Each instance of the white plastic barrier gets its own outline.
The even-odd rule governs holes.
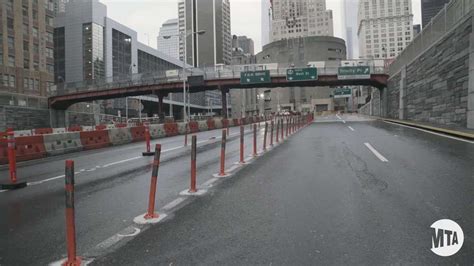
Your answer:
[[[186,132],[186,123],[182,122],[178,122],[180,123],[177,123],[178,129],[179,134],[185,134]],[[189,130],[188,128],[188,132],[189,134]]]
[[[198,121],[199,132],[200,131],[207,131],[208,129],[207,121]]]
[[[115,129],[116,128],[115,124],[108,124],[106,125],[107,129]]]
[[[53,134],[56,134],[67,133],[67,132],[66,128],[53,128]]]
[[[14,135],[15,137],[26,136],[31,136],[33,135],[32,130],[21,130],[17,131],[14,131]]]
[[[95,129],[95,127],[91,126],[83,126],[82,129],[84,131],[94,131]]]
[[[122,144],[131,143],[133,139],[132,140],[132,135],[130,129],[131,128],[111,128],[113,129],[108,129],[108,133],[110,142],[114,145],[118,145]]]
[[[166,137],[166,133],[163,124],[157,124],[159,125],[153,124],[155,125],[150,125],[150,134],[153,139]]]
[[[45,148],[48,155],[56,155],[68,153],[72,152],[81,151],[83,147],[82,146],[79,132],[72,132],[68,133],[64,133],[52,134],[43,135],[44,143]]]
[[[214,118],[214,124],[216,129],[219,129],[223,127],[222,119],[220,118]]]

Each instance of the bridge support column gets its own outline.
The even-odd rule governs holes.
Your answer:
[[[158,94],[157,94],[159,102],[158,100],[158,115],[160,119],[164,121],[165,115],[163,111],[163,99],[165,96],[166,95],[160,93]]]
[[[406,66],[404,66],[401,70],[401,78],[399,88],[400,86],[399,93],[399,107],[398,118],[402,120],[405,119],[405,100],[406,80]]]
[[[49,109],[50,111],[50,123],[52,128],[63,128],[68,127],[67,115],[66,110]]]
[[[221,113],[223,118],[228,118],[227,109],[227,93],[230,91],[227,89],[221,89],[221,93],[222,109]]]

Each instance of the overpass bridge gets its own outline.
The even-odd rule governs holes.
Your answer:
[[[139,73],[118,79],[114,77],[101,80],[94,80],[85,82],[62,84],[56,95],[48,98],[48,104],[51,109],[58,111],[64,111],[75,103],[154,94],[158,96],[159,101],[158,108],[158,113],[162,114],[163,100],[169,93],[182,93],[185,78],[189,93],[193,93],[211,90],[217,90],[221,91],[223,102],[222,109],[225,117],[227,108],[226,94],[233,89],[293,87],[341,86],[360,85],[371,86],[382,89],[387,86],[388,76],[387,71],[383,64],[383,60],[375,60],[371,61],[363,60],[364,61],[316,62],[306,68],[280,67],[276,64],[236,66],[226,66],[207,68],[198,68],[188,69],[185,74],[181,71],[175,71],[175,75],[167,75],[163,72],[155,73]]]

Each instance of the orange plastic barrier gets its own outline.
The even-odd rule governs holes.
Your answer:
[[[143,126],[137,126],[135,127],[131,127],[130,129],[132,137],[133,142],[141,141],[145,140],[145,127]]]
[[[223,128],[227,128],[229,125],[229,120],[227,119],[222,119],[222,124]]]
[[[171,136],[175,136],[179,134],[178,127],[177,123],[166,123],[165,122],[164,127],[166,134],[166,136],[170,137]]]
[[[111,143],[109,139],[108,132],[105,130],[100,130],[98,131],[86,131],[80,132],[80,137],[82,145],[85,150],[97,149],[106,147],[111,146]]]
[[[45,148],[43,136],[41,135],[36,136],[30,136],[18,137],[14,140],[16,140],[16,151],[17,161],[24,161],[37,159],[46,157],[47,156]]]
[[[207,120],[208,130],[212,130],[215,129],[215,123],[213,119],[209,119]]]
[[[82,127],[80,126],[72,126],[67,129],[69,133],[70,132],[78,132],[82,131]]]
[[[94,128],[97,130],[103,130],[107,129],[107,126],[105,125],[98,125]]]
[[[34,130],[34,134],[37,135],[51,134],[53,133],[53,129],[51,128],[39,128]]]
[[[199,126],[197,121],[193,121],[189,122],[189,129],[191,133],[194,133],[199,132]]]

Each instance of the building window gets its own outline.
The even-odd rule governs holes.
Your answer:
[[[46,57],[50,58],[54,58],[54,53],[52,48],[46,48]]]
[[[9,49],[13,50],[14,48],[14,42],[15,44],[14,39],[13,37],[8,37],[8,49]]]
[[[13,30],[14,28],[14,19],[9,17],[7,19],[7,26],[8,30]]]
[[[83,25],[83,60],[84,64],[83,67],[83,78],[86,80],[96,79],[101,78],[105,76],[104,49],[104,36],[103,27],[97,24],[93,23],[87,23]]]
[[[131,60],[131,44],[132,40],[131,37],[117,30],[113,29],[112,32],[112,48],[113,64],[112,62],[113,68],[113,76],[129,75],[133,67]]]
[[[55,28],[54,31],[54,60],[55,64],[54,65],[55,69],[54,74],[56,84],[57,83],[63,82],[66,78],[65,73],[65,34],[64,27],[60,27],[62,28]]]
[[[34,27],[32,29],[33,37],[38,38],[38,28]]]
[[[8,66],[11,67],[15,67],[15,57],[13,56],[9,56],[8,59]]]

